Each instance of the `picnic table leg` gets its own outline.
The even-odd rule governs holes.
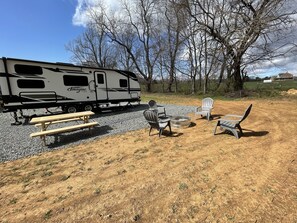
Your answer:
[[[87,115],[84,115],[82,118],[84,122],[85,123],[89,123],[89,117],[91,116]],[[88,126],[89,132],[91,132],[91,131],[93,127],[94,126],[90,126],[89,128]]]
[[[89,116],[84,116],[84,123],[88,123],[89,121]]]
[[[45,131],[46,129],[46,127],[45,122],[42,122],[41,125],[41,131]],[[42,136],[41,137],[42,142],[43,140],[43,145],[46,146],[46,138],[45,137],[47,136],[44,135]]]
[[[44,135],[42,136],[40,136],[42,141],[43,141],[43,145],[46,146],[46,138],[45,137],[47,136]]]
[[[88,116],[84,116],[84,117],[83,120],[84,118],[84,123],[88,123],[89,121],[89,116],[87,115]],[[89,127],[89,133],[91,131],[91,127]]]

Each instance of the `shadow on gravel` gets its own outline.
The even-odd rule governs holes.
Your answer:
[[[192,121],[188,127],[191,128],[196,126],[196,123],[193,122]]]
[[[92,112],[96,113],[89,118],[91,118],[106,117],[118,114],[128,113],[131,112],[135,112],[143,110],[148,109],[148,105],[146,104],[139,104],[141,105],[125,106],[109,108],[105,108],[101,110],[95,110]],[[40,117],[52,115],[56,115],[63,114],[63,112],[59,111],[51,113],[43,113],[28,115],[24,115],[24,117],[19,117],[19,119],[22,123],[22,125],[30,125],[30,120],[35,117]]]
[[[75,132],[66,133],[62,134],[58,134],[53,136],[48,136],[47,139],[47,146],[48,148],[52,148],[64,146],[73,143],[79,142],[80,140],[84,140],[88,139],[95,138],[98,136],[102,136],[109,133],[114,128],[110,128],[112,127],[105,125],[107,126],[102,126],[94,127],[90,132],[86,129],[87,130],[79,130]]]
[[[140,111],[144,110],[148,108],[148,105],[146,104],[141,104],[139,105],[125,106],[109,108],[105,108],[101,110],[95,110],[92,112],[96,113],[90,117],[91,119],[94,118],[107,117],[119,114],[134,112]],[[14,125],[17,126],[29,126],[33,124],[30,124],[30,120],[35,117],[40,117],[52,115],[56,115],[63,114],[63,112],[61,111],[55,111],[57,112],[47,113],[40,113],[28,114],[21,117],[19,117],[20,125]]]
[[[94,111],[95,114],[90,117],[91,118],[95,118],[106,117],[115,115],[120,114],[134,112],[141,111],[145,111],[143,110],[148,109],[148,105],[144,104],[141,104],[136,106],[130,107],[122,107],[110,109],[104,109],[100,111]]]

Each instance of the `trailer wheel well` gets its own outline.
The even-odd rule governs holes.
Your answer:
[[[66,105],[62,107],[64,108],[62,108],[64,112],[69,113],[74,113],[78,111],[78,107],[77,106],[72,104],[73,105]]]
[[[85,104],[81,107],[84,108],[81,110],[88,111],[92,111],[94,108],[92,104]]]

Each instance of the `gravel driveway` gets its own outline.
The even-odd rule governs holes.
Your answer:
[[[142,114],[144,110],[148,108],[148,104],[140,104],[139,106],[131,107],[122,111],[108,111],[100,113],[96,113],[91,119],[98,122],[99,126],[95,127],[90,134],[88,130],[82,130],[50,136],[46,137],[47,146],[43,146],[39,137],[31,138],[29,137],[30,133],[37,131],[36,126],[28,124],[29,119],[25,119],[21,120],[24,124],[16,126],[11,124],[14,120],[10,113],[0,113],[0,162],[12,160],[41,153],[45,151],[49,151],[64,148],[110,135],[122,133],[133,130],[149,127]],[[193,106],[162,105],[166,108],[166,113],[169,115],[185,115],[195,111]],[[45,114],[43,109],[35,109],[37,110],[24,111],[24,115],[30,116],[34,114],[40,115]],[[55,124],[55,128],[71,125],[71,123],[62,123],[60,124]]]

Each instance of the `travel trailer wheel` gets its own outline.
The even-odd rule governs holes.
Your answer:
[[[93,110],[93,106],[89,104],[85,105],[83,106],[85,107],[83,107],[85,111],[92,111]]]
[[[76,106],[72,105],[68,106],[65,108],[65,110],[68,114],[69,113],[73,113],[77,112],[77,110]]]

